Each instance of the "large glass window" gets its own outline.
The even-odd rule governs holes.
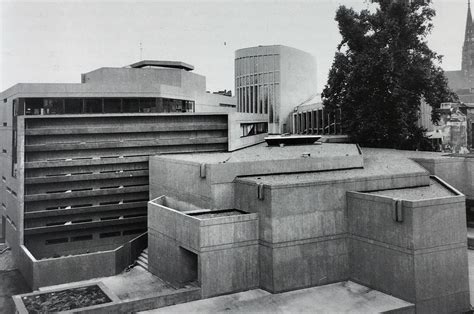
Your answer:
[[[257,123],[244,123],[240,124],[241,132],[241,137],[245,137],[269,132],[268,131],[268,123],[266,122],[261,122]]]
[[[82,114],[119,113],[134,113],[184,112],[195,112],[195,102],[189,100],[162,98],[18,98],[19,107],[18,115],[38,115],[61,114]]]
[[[139,99],[137,98],[127,98],[123,99],[123,111],[124,113],[128,113],[139,112]]]
[[[83,111],[83,99],[75,98],[65,98],[65,113],[68,114],[81,114]]]
[[[25,99],[25,114],[28,115],[39,115],[44,114],[43,102],[43,98],[29,98]]]
[[[102,105],[102,99],[98,98],[86,98],[85,101],[85,112],[83,113],[101,113],[103,112]]]
[[[141,112],[145,113],[156,112],[156,99],[154,98],[141,98],[140,101],[140,112]]]
[[[44,114],[64,114],[64,99],[62,98],[52,98],[50,99],[44,99],[44,104],[43,106],[44,110]]]
[[[121,98],[105,98],[104,101],[104,113],[120,113],[121,111]]]

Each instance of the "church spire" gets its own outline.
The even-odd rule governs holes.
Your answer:
[[[473,61],[474,53],[474,28],[470,4],[470,0],[468,0],[468,9],[467,14],[465,34],[465,38],[463,48],[462,69],[466,75],[471,76],[471,73],[474,73],[474,59]]]
[[[466,24],[465,35],[465,40],[467,40],[469,39],[468,35],[472,30],[472,23],[473,25],[472,18],[470,3],[470,0],[468,0],[468,8]]]

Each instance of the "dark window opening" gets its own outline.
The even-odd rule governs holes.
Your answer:
[[[83,100],[81,99],[69,98],[65,98],[65,113],[68,114],[81,114],[83,110]]]
[[[56,239],[49,239],[45,241],[46,246],[47,245],[54,244],[64,243],[69,242],[68,238],[58,238]]]
[[[96,99],[92,98],[88,99],[86,97],[85,102],[85,113],[101,113],[103,112],[102,107],[102,100],[100,99]]]
[[[254,135],[266,133],[268,132],[268,123],[266,122],[261,122],[259,123],[243,123],[240,125],[241,131],[241,137],[253,136]]]
[[[123,99],[123,111],[124,113],[128,113],[139,112],[139,99],[137,98],[127,98]]]
[[[105,98],[104,101],[104,113],[120,113],[121,111],[121,99],[119,98]]]
[[[115,231],[117,232],[112,232],[100,233],[100,238],[106,238],[119,236],[121,235],[120,231]]]
[[[93,236],[91,235],[83,235],[79,236],[71,237],[71,242],[82,241],[92,240],[93,238]]]
[[[140,229],[134,229],[122,231],[124,232],[122,233],[124,236],[127,235],[131,235],[136,234],[143,233],[147,230],[142,228]]]

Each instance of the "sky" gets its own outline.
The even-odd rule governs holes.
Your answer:
[[[17,83],[80,83],[80,74],[102,67],[122,67],[144,59],[184,61],[195,66],[195,72],[207,77],[207,90],[214,91],[226,89],[234,90],[234,53],[237,49],[260,45],[282,44],[310,52],[316,59],[318,67],[318,93],[323,89],[337,46],[341,39],[334,17],[338,6],[343,5],[359,10],[372,7],[369,0],[260,0],[256,1],[234,0],[206,1],[202,0],[148,1],[77,0],[37,1],[0,0],[0,92]],[[427,40],[431,49],[444,56],[442,67],[446,70],[458,70],[461,66],[461,54],[467,10],[467,0],[433,0],[432,6],[437,12],[434,22],[434,30]]]

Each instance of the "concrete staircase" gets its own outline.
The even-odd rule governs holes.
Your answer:
[[[144,249],[138,258],[136,262],[138,267],[141,267],[148,271],[148,248]]]

